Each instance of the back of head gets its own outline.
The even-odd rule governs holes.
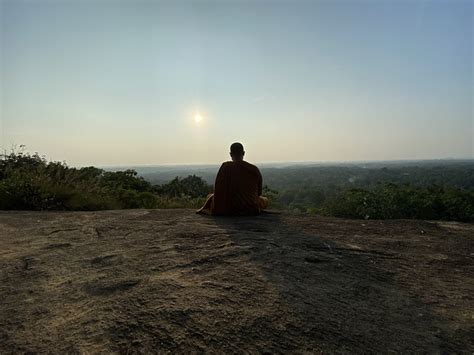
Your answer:
[[[237,143],[233,143],[230,147],[230,154],[232,158],[233,161],[238,161],[243,160],[243,158],[245,154],[243,145],[241,143],[235,142]]]

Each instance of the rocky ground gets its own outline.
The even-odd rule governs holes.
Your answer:
[[[196,215],[190,210],[128,210],[95,212],[0,212],[0,353],[35,352],[69,353],[126,352],[184,352],[353,353],[420,352],[473,353],[474,348],[474,225],[448,222],[404,221],[365,221],[278,214],[268,214],[257,217],[217,218]]]

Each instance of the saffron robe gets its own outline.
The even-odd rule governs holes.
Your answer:
[[[196,212],[200,213],[218,215],[256,215],[268,206],[268,199],[261,196],[262,192],[262,175],[257,167],[245,161],[229,161],[222,164],[217,175],[214,186],[214,194],[209,195],[207,200],[203,207]]]

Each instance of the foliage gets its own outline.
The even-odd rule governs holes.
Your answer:
[[[187,196],[193,198],[202,197],[212,192],[213,188],[212,186],[207,184],[203,179],[195,175],[190,175],[185,178],[176,177],[168,183],[156,187],[155,191],[161,195],[164,195],[172,197],[182,197]]]
[[[262,172],[267,184],[278,191],[277,198],[272,208],[277,208],[297,213],[312,213],[349,218],[369,218],[373,219],[404,218],[437,219],[468,221],[474,221],[474,203],[473,199],[474,189],[474,163],[470,161],[446,161],[442,163],[433,162],[389,163],[385,166],[373,163],[362,166],[351,165],[339,166],[297,166],[285,168],[263,168]]]
[[[262,169],[266,184],[262,193],[269,198],[270,208],[290,211],[296,213],[313,213],[346,218],[380,219],[405,218],[474,221],[474,164],[468,162],[443,166],[402,166],[362,168],[355,166],[305,167],[278,169]],[[94,167],[72,168],[61,162],[50,162],[37,154],[25,153],[21,147],[16,151],[0,156],[0,209],[59,210],[90,210],[136,208],[199,208],[203,203],[208,193],[212,191],[212,186],[200,177],[193,174],[183,178],[179,176],[162,185],[153,185],[132,170],[109,172]]]
[[[190,176],[183,179],[177,178],[170,183],[162,186],[154,186],[137,175],[136,171],[132,170],[109,172],[94,167],[72,168],[61,162],[50,162],[36,153],[32,155],[19,150],[0,156],[0,209],[31,210],[90,210],[136,208],[169,208],[190,207],[197,208],[202,204],[210,188],[203,180],[196,176]]]
[[[422,187],[416,187],[409,185],[386,184],[379,186],[372,190],[356,189],[351,189],[326,202],[321,209],[322,214],[347,218],[382,219],[414,219],[474,221],[474,191],[466,191],[457,188],[436,186]]]
[[[269,206],[269,208],[277,209],[281,209],[284,207],[283,206],[280,202],[279,195],[278,191],[274,190],[270,188],[266,185],[264,185],[262,191],[262,195],[268,198]]]

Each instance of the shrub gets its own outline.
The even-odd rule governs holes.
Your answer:
[[[212,187],[199,177],[193,175],[182,179],[177,177],[169,183],[161,186],[153,186],[138,175],[136,171],[132,170],[109,172],[94,167],[72,168],[61,162],[50,162],[36,154],[24,153],[22,147],[19,151],[6,154],[0,156],[0,209],[57,210],[92,210],[134,208],[198,208]]]
[[[348,190],[336,197],[326,201],[321,211],[325,215],[348,218],[392,219],[396,218],[437,220],[441,219],[446,220],[474,221],[474,192],[451,187],[432,186],[426,187],[416,187],[409,185],[386,184],[372,190],[354,189]]]

